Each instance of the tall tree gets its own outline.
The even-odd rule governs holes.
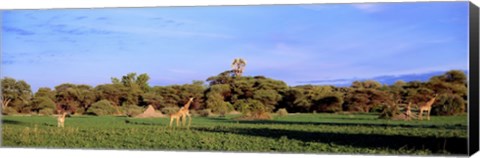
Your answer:
[[[31,88],[29,84],[22,80],[18,80],[18,81],[14,79],[9,77],[6,77],[1,80],[2,89],[2,109],[4,109],[11,105],[14,108],[19,112],[22,108],[27,106],[30,102],[32,97],[32,93]]]
[[[244,59],[240,58],[235,58],[233,62],[232,63],[232,69],[234,73],[234,76],[238,77],[242,76],[244,70],[246,65],[246,61]]]
[[[52,89],[46,87],[42,87],[36,92],[32,100],[32,108],[31,110],[38,113],[47,114],[52,114],[55,110],[56,105],[54,101],[55,99],[55,92],[51,90]]]

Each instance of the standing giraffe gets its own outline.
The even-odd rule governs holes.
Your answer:
[[[62,127],[62,128],[64,127],[65,117],[67,113],[65,111],[61,111],[61,114],[60,112],[57,118],[57,125],[58,127]]]
[[[405,109],[405,115],[407,120],[408,120],[412,119],[410,118],[413,117],[411,111],[411,104],[413,103],[409,102]]]
[[[178,127],[178,123],[179,119],[182,119],[182,125],[185,126],[186,119],[187,117],[189,118],[189,122],[188,126],[190,126],[192,120],[189,111],[189,107],[191,104],[194,98],[192,96],[187,103],[177,112],[173,114],[170,115],[170,126],[172,126],[173,120],[177,119],[177,125]]]
[[[192,119],[189,112],[189,108],[191,104],[192,103],[194,98],[192,96],[189,100],[180,111],[183,113],[182,118],[182,125],[185,126],[186,121],[187,117],[189,118],[189,122],[188,126],[192,125],[191,124]]]
[[[183,116],[182,109],[184,108],[183,106],[180,110],[180,111],[177,112],[170,115],[170,125],[168,126],[172,126],[173,120],[177,119],[176,120],[176,125],[178,128],[179,124],[179,119]]]
[[[419,107],[419,111],[420,111],[419,115],[419,119],[422,120],[423,112],[424,111],[428,112],[427,113],[427,120],[430,120],[430,114],[432,106],[436,99],[437,95],[436,93],[433,98],[432,98],[427,102],[424,104],[420,106]]]

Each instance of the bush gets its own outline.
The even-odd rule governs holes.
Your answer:
[[[389,119],[394,118],[401,113],[400,110],[399,110],[397,105],[383,105],[383,107],[379,117],[381,119]]]
[[[212,114],[211,109],[206,109],[198,111],[198,113],[200,116],[207,117],[212,115],[213,113]]]
[[[39,114],[44,115],[52,115],[54,113],[54,109],[50,108],[44,108],[40,110],[39,109]]]
[[[240,112],[244,115],[239,119],[254,120],[259,120],[270,119],[272,118],[269,113],[268,108],[263,105],[260,101],[251,99],[246,99],[248,100],[240,100],[236,102],[237,105],[235,106],[240,107]]]
[[[7,115],[18,114],[17,110],[13,109],[15,108],[9,107],[5,107],[7,108],[2,109],[2,113],[3,115]]]
[[[47,97],[38,97],[40,98],[35,98],[33,102],[33,104],[37,106],[34,110],[38,110],[39,114],[42,109],[49,109],[51,110],[56,108],[56,106],[55,102],[51,99]]]
[[[314,111],[323,112],[328,112],[332,113],[341,111],[342,109],[343,100],[341,97],[337,96],[327,96],[320,99],[314,101],[314,106],[312,106],[312,108]]]
[[[123,112],[125,115],[130,117],[138,115],[142,113],[143,113],[144,109],[138,106],[130,104],[129,104],[122,106]]]
[[[455,115],[460,114],[464,112],[466,108],[466,105],[464,99],[458,95],[454,94],[443,94],[442,96],[441,94],[432,107],[432,112],[430,112],[434,115]]]
[[[93,104],[92,105],[87,111],[87,114],[98,115],[96,116],[105,115],[113,115],[117,113],[117,109],[109,102],[111,101],[105,100],[101,100]]]
[[[288,111],[284,108],[280,108],[282,109],[277,110],[277,112],[276,112],[278,116],[287,116],[288,115]]]
[[[161,112],[168,115],[178,112],[180,108],[176,106],[172,106],[170,107],[166,107],[162,109],[161,108]]]

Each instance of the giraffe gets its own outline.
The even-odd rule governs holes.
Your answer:
[[[432,106],[435,101],[437,96],[439,95],[435,94],[434,97],[429,100],[429,101],[424,104],[420,106],[419,107],[419,111],[420,111],[419,115],[419,119],[422,120],[423,112],[424,111],[426,111],[427,115],[427,120],[430,120],[430,114]]]
[[[182,109],[185,107],[182,107],[179,111],[170,115],[170,124],[169,126],[171,127],[174,119],[175,120],[176,118],[176,125],[178,128],[179,124],[179,120],[184,114],[182,113]]]
[[[192,96],[187,103],[177,112],[175,113],[170,115],[170,126],[172,126],[173,120],[177,119],[177,126],[179,126],[178,123],[179,119],[182,119],[182,125],[185,126],[186,121],[187,117],[189,118],[189,122],[188,126],[190,126],[192,120],[189,111],[189,107],[191,104],[194,98]]]
[[[65,117],[67,113],[65,111],[61,111],[61,113],[59,113],[58,117],[57,118],[57,127],[62,127],[62,128],[64,127]],[[59,111],[60,112],[60,109]]]
[[[412,116],[411,109],[411,104],[412,104],[410,101],[409,103],[405,109],[405,115],[407,120],[410,120]]]
[[[187,117],[189,118],[189,122],[188,126],[192,125],[191,124],[192,119],[189,112],[189,108],[191,104],[192,103],[194,98],[192,97],[190,97],[189,101],[185,104],[183,108],[180,109],[180,110],[183,114],[181,118],[182,118],[182,125],[185,126],[186,121]]]

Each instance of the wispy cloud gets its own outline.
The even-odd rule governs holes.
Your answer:
[[[380,12],[384,10],[383,6],[380,4],[363,3],[361,4],[352,4],[353,7],[361,11],[363,11],[369,13],[375,13]]]
[[[74,20],[79,20],[86,19],[88,17],[86,16],[77,16],[79,17],[75,17]]]
[[[5,32],[9,32],[14,33],[20,35],[26,36],[30,35],[34,35],[36,33],[29,31],[19,28],[13,27],[3,26],[2,28]]]
[[[2,60],[2,64],[6,65],[10,65],[15,63],[15,61],[11,60]]]

